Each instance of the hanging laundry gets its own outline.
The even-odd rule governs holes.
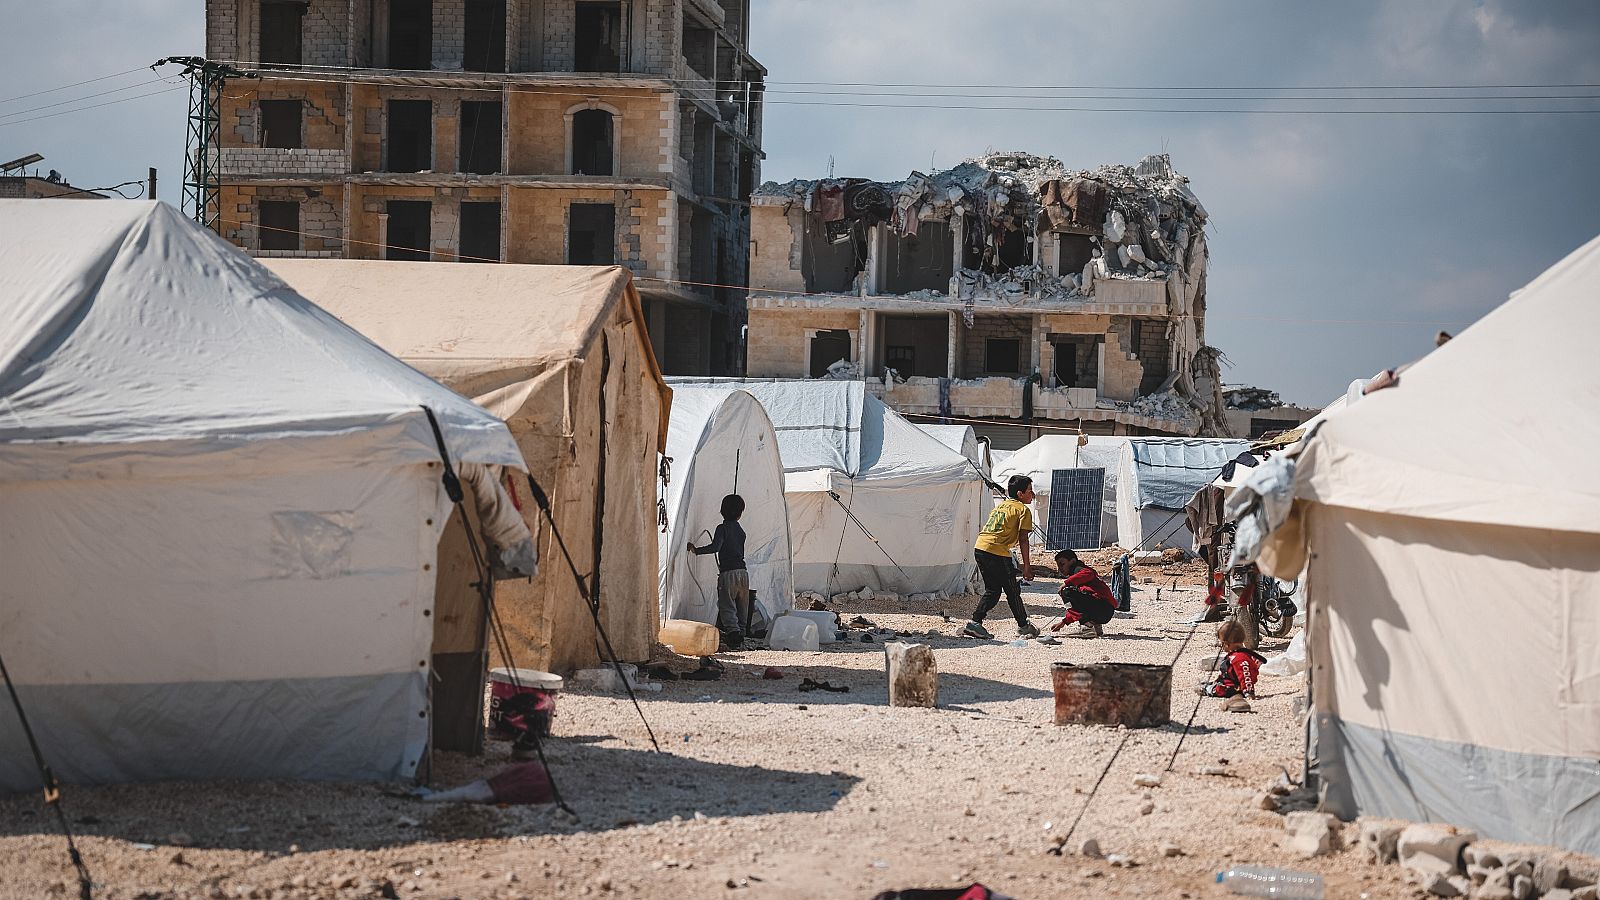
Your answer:
[[[820,183],[816,190],[815,208],[824,223],[836,222],[845,218],[844,187],[838,184]]]

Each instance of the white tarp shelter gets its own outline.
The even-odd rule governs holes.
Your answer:
[[[1193,536],[1186,524],[1185,507],[1191,497],[1218,476],[1227,463],[1249,448],[1249,441],[1234,439],[1137,437],[1128,439],[1119,455],[1116,491],[1117,544],[1131,550],[1155,550],[1165,547],[1192,548]]]
[[[1012,475],[1020,474],[1032,478],[1036,492],[1035,511],[1035,525],[1043,532],[1049,519],[1052,472],[1057,469],[1088,468],[1101,468],[1105,469],[1101,522],[1101,544],[1113,544],[1118,540],[1116,493],[1122,450],[1132,438],[1120,436],[1081,436],[1074,434],[1054,434],[1039,437],[1008,457],[996,467],[993,480],[1003,486]]]
[[[430,735],[429,665],[438,545],[452,507],[441,485],[440,455],[423,406],[435,412],[453,461],[521,467],[521,456],[502,422],[413,370],[290,289],[243,253],[161,203],[0,201],[0,482],[0,644],[42,749],[64,782],[230,779],[394,779],[416,775]],[[38,776],[18,721],[6,703],[0,711],[0,791],[36,789]]]
[[[707,544],[721,520],[720,505],[724,496],[737,492],[747,503],[740,524],[746,534],[746,566],[758,605],[769,620],[793,606],[793,580],[789,526],[784,496],[784,475],[776,433],[762,405],[748,392],[709,386],[679,385],[675,390],[666,454],[671,461],[665,500],[668,525],[659,542],[661,619],[684,619],[717,624],[717,567],[715,555],[694,556],[686,552],[686,543]]]
[[[926,423],[916,422],[916,427],[938,440],[947,447],[959,453],[971,461],[985,477],[989,477],[992,467],[987,441],[980,441],[971,425]]]
[[[1600,855],[1600,533],[1600,470],[1593,461],[1600,438],[1600,357],[1591,344],[1600,324],[1600,241],[1598,237],[1553,267],[1493,312],[1403,372],[1398,383],[1330,415],[1300,451],[1289,520],[1267,540],[1262,567],[1288,578],[1308,559],[1312,604],[1308,635],[1320,764],[1331,810],[1344,817],[1375,816],[1453,823],[1494,839],[1552,845]]]
[[[866,391],[864,381],[771,381],[726,379],[706,382],[746,390],[759,400],[774,424],[786,476],[786,495],[793,548],[795,590],[832,594],[866,587],[906,595],[920,593],[964,594],[975,566],[971,548],[984,511],[986,488],[968,460],[913,425]],[[668,379],[673,386],[698,383],[691,379]]]

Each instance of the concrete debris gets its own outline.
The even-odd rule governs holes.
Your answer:
[[[1155,810],[1156,806],[1153,801],[1144,801],[1139,808],[1139,812],[1141,816],[1147,816],[1152,814]]]
[[[1284,405],[1279,394],[1276,392],[1260,388],[1247,386],[1239,386],[1223,389],[1223,395],[1225,406],[1230,409],[1253,411],[1276,408]]]
[[[1330,814],[1307,811],[1290,812],[1285,818],[1285,828],[1289,835],[1287,843],[1289,848],[1305,858],[1329,855],[1341,849],[1339,820]]]
[[[1105,857],[1106,861],[1113,867],[1130,868],[1134,868],[1139,866],[1141,862],[1129,855],[1112,853]]]
[[[1166,842],[1159,845],[1159,851],[1163,857],[1172,858],[1184,856],[1185,852],[1176,843]]]
[[[1264,792],[1256,797],[1253,805],[1257,808],[1269,811],[1275,811],[1279,808],[1280,802],[1277,796],[1269,792]]]
[[[1512,888],[1512,894],[1515,900],[1529,900],[1534,894],[1534,882],[1529,876],[1518,875],[1513,879]]]
[[[1441,874],[1435,874],[1428,876],[1421,885],[1426,892],[1435,896],[1449,898],[1462,897],[1468,895],[1469,885],[1459,876],[1447,877]]]
[[[841,359],[836,361],[827,367],[828,378],[836,380],[861,380],[863,376],[861,365],[857,362],[853,362]]]
[[[1133,783],[1139,787],[1156,787],[1160,785],[1162,780],[1160,774],[1142,773],[1135,776]]]
[[[1084,840],[1079,846],[1078,851],[1079,855],[1084,857],[1096,859],[1103,858],[1104,855],[1098,842],[1092,838]]]
[[[1600,885],[1592,884],[1573,890],[1573,900],[1600,900]]]
[[[1401,827],[1375,822],[1362,822],[1360,828],[1359,842],[1370,862],[1380,865],[1390,864],[1398,859],[1398,839],[1401,831]]]
[[[1514,900],[1513,878],[1507,870],[1502,868],[1495,870],[1488,875],[1485,881],[1474,889],[1473,896],[1477,900]]]
[[[1570,875],[1568,868],[1555,859],[1547,857],[1541,857],[1536,860],[1532,877],[1533,884],[1537,892],[1542,896],[1547,896],[1565,883]]]
[[[1434,874],[1455,875],[1464,872],[1461,865],[1462,849],[1476,839],[1475,833],[1460,830],[1452,826],[1437,824],[1416,824],[1405,827],[1400,833],[1397,843],[1397,854],[1401,864],[1425,877]]]

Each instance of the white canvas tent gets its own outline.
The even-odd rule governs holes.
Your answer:
[[[1155,550],[1165,547],[1192,548],[1194,538],[1185,521],[1185,506],[1193,495],[1217,476],[1227,463],[1250,447],[1246,440],[1197,438],[1141,438],[1130,438],[1120,452],[1116,490],[1117,544],[1131,550]]]
[[[661,617],[717,624],[717,567],[714,555],[696,556],[686,553],[686,543],[706,544],[721,519],[719,508],[723,497],[736,492],[747,502],[740,524],[746,534],[746,566],[758,605],[769,620],[793,606],[793,580],[789,526],[784,496],[784,474],[776,434],[761,404],[747,392],[714,387],[681,385],[674,391],[673,415],[669,428],[666,456],[672,460],[665,498],[668,525],[659,542]]]
[[[1105,469],[1101,522],[1101,544],[1115,543],[1118,539],[1116,492],[1122,450],[1131,438],[1116,436],[1083,436],[1084,445],[1080,446],[1080,436],[1075,434],[1043,435],[1017,451],[996,467],[993,480],[1003,486],[1012,475],[1020,474],[1032,478],[1036,493],[1035,522],[1042,533],[1049,519],[1052,472],[1057,469],[1100,468]]]
[[[786,494],[793,549],[795,591],[831,594],[865,587],[898,593],[965,593],[973,570],[972,542],[981,523],[986,488],[968,460],[925,433],[866,392],[864,381],[790,381],[718,380],[710,383],[746,390],[759,400],[773,422],[786,475]],[[674,386],[696,380],[669,379]]]
[[[1262,552],[1262,567],[1288,578],[1308,559],[1312,606],[1308,634],[1319,757],[1330,809],[1345,818],[1369,815],[1454,823],[1495,839],[1556,845],[1593,855],[1600,849],[1600,563],[1600,473],[1593,461],[1600,440],[1600,358],[1591,345],[1600,324],[1600,238],[1563,260],[1470,328],[1402,373],[1398,384],[1331,414],[1303,446],[1295,474],[1293,511]]]
[[[970,460],[985,477],[989,477],[992,467],[987,441],[980,441],[971,425],[926,423],[916,422],[916,427],[933,437],[941,443]]]
[[[423,406],[435,412],[453,461],[521,467],[518,451],[503,423],[398,361],[299,295],[234,247],[155,202],[68,203],[0,201],[0,437],[0,644],[41,747],[63,780],[73,782],[235,778],[393,779],[417,774],[430,734],[429,682],[437,547],[452,507],[441,485],[440,455]],[[0,791],[38,788],[37,776],[19,724],[7,703],[0,711]]]
[[[556,523],[580,573],[594,572],[600,619],[618,656],[627,661],[647,660],[658,633],[657,454],[665,445],[671,393],[661,380],[631,274],[624,268],[328,259],[274,259],[266,265],[296,289],[409,364],[505,419],[532,475],[549,495]],[[503,581],[497,596],[516,665],[562,672],[600,664],[599,640],[588,605],[551,529],[523,482],[510,484],[546,563],[532,581]]]

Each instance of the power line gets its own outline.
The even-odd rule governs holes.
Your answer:
[[[185,89],[183,84],[159,90],[87,106],[68,109],[33,117],[0,122],[0,127],[11,126],[58,116],[100,108],[134,100]]]
[[[0,99],[0,104],[42,95],[107,80],[146,70],[143,66],[133,69],[101,76],[81,81],[33,92]]]
[[[0,118],[8,118],[42,110],[80,102],[91,99],[132,90],[152,84],[161,83],[171,83],[169,79],[155,78],[122,87],[83,96],[8,113],[0,114]]]

